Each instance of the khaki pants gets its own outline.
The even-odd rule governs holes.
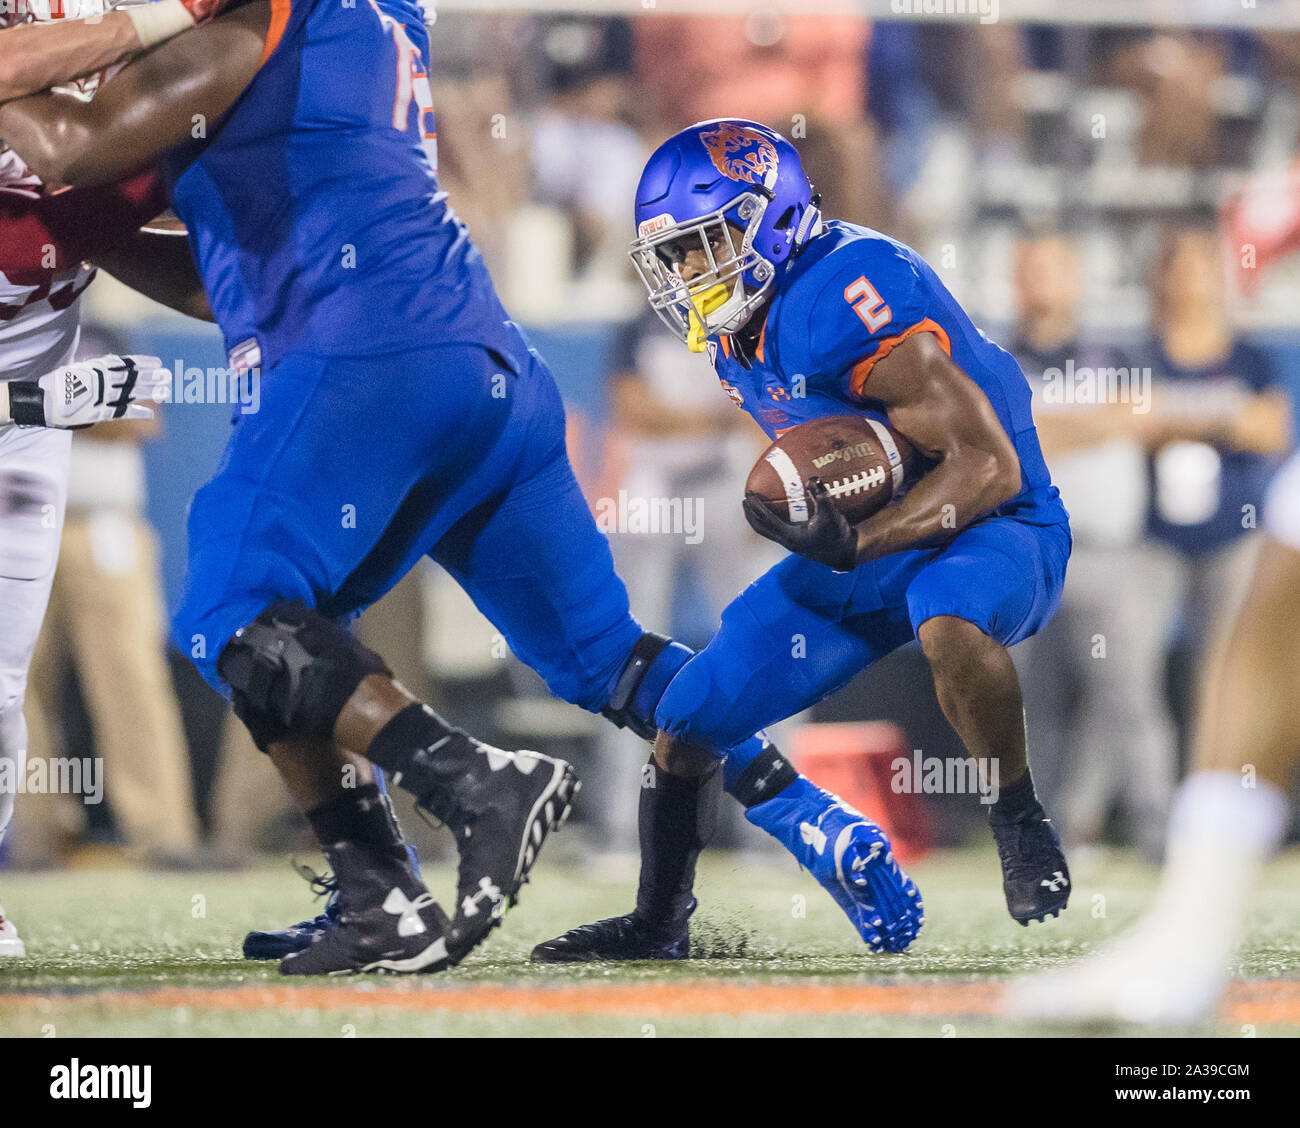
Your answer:
[[[1067,847],[1098,843],[1110,807],[1120,806],[1127,815],[1132,841],[1154,860],[1163,850],[1165,824],[1177,777],[1176,736],[1166,703],[1164,677],[1170,626],[1180,607],[1191,625],[1203,667],[1243,597],[1259,546],[1255,536],[1245,536],[1212,554],[1192,560],[1154,542],[1123,548],[1077,547],[1071,559],[1060,612],[1042,632],[1011,650],[1021,678],[1035,778],[1049,814],[1059,820]]]
[[[54,693],[62,665],[75,662],[94,730],[96,754],[103,759],[106,789],[127,846],[136,856],[183,855],[196,849],[199,836],[187,748],[164,650],[164,628],[156,537],[152,530],[134,514],[68,514],[47,616],[33,661],[28,699],[31,724],[30,756],[57,756]],[[45,829],[35,823],[67,819],[68,811],[54,811],[51,797],[25,796],[18,813],[20,834],[40,843]]]

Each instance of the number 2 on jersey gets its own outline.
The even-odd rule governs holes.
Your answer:
[[[852,307],[870,331],[875,333],[889,323],[892,318],[892,311],[867,278],[863,276],[846,288],[844,298]]]

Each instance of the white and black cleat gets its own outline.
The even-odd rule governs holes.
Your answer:
[[[2,907],[0,907],[0,958],[20,958],[26,955],[24,943],[20,937],[17,929],[13,922],[6,917]]]
[[[335,975],[373,973],[413,974],[439,972],[449,965],[447,938],[450,921],[415,874],[405,847],[366,847],[351,843],[341,843],[325,849],[338,883],[338,917],[321,931],[306,949],[286,955],[279,966],[283,975]]]
[[[518,900],[519,891],[526,882],[550,833],[560,828],[568,819],[581,784],[570,763],[529,751],[508,752],[475,742],[474,758],[452,789],[453,808],[443,804],[432,813],[443,821],[454,834],[459,854],[457,908],[447,939],[450,963],[458,963],[486,938]]]

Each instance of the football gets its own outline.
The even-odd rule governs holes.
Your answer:
[[[778,438],[761,456],[747,479],[746,491],[759,494],[780,514],[796,522],[807,518],[806,488],[810,479],[821,478],[833,502],[852,524],[864,521],[888,504],[902,484],[914,452],[907,440],[884,423],[866,416],[844,415],[814,420],[795,427]]]

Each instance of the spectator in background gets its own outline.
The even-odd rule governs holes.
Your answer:
[[[515,75],[530,52],[531,19],[497,12],[490,17],[461,13],[440,14],[430,38],[431,69],[430,74],[438,133],[432,148],[440,186],[473,234],[474,240],[494,274],[502,271],[507,259],[507,246],[512,220],[529,199],[529,170],[524,128],[516,112]]]
[[[1218,121],[1214,103],[1214,82],[1226,71],[1226,44],[1215,35],[1187,30],[1111,29],[1102,35],[1099,46],[1099,67],[1102,80],[1129,88],[1141,97],[1144,111],[1139,143],[1141,163],[1157,165],[1184,165],[1203,170],[1210,167],[1217,153]]]
[[[199,829],[188,754],[175,693],[165,658],[165,619],[156,535],[144,517],[146,494],[142,440],[158,434],[160,422],[104,423],[75,437],[72,446],[67,509],[60,555],[46,619],[32,664],[30,710],[41,718],[32,730],[31,752],[34,757],[82,754],[55,750],[59,743],[56,691],[66,663],[75,667],[93,728],[95,754],[103,760],[107,795],[125,846],[134,859],[152,867],[183,868],[199,864]],[[51,861],[31,855],[37,842],[56,853],[59,845],[37,822],[54,816],[50,801],[27,803],[18,835],[31,835],[32,843],[15,846],[26,862]],[[126,352],[122,343],[87,333],[80,357]]]
[[[873,27],[867,60],[869,109],[880,128],[891,188],[900,195],[907,194],[919,176],[927,160],[931,132],[942,118],[967,122],[983,160],[1020,162],[1027,129],[1015,86],[1026,68],[1024,30],[1019,26],[994,24],[968,28],[957,24],[889,21]]]
[[[622,329],[614,345],[611,386],[613,460],[619,468],[617,485],[630,499],[677,498],[694,501],[698,528],[669,536],[616,532],[612,539],[622,577],[628,584],[636,614],[667,629],[685,570],[692,565],[709,609],[707,633],[695,643],[707,642],[725,605],[762,571],[763,543],[750,532],[740,504],[747,476],[766,440],[726,396],[706,358],[683,353],[680,340],[667,331],[656,314],[648,312]]]
[[[932,130],[941,114],[938,100],[927,79],[919,50],[920,27],[911,21],[885,22],[872,30],[867,61],[869,112],[879,131],[884,172],[891,192],[900,196],[906,195],[919,178],[927,160]]]
[[[1195,666],[1204,652],[1210,624],[1230,617],[1248,581],[1254,554],[1253,528],[1278,458],[1291,444],[1291,405],[1266,353],[1236,336],[1228,318],[1226,262],[1217,227],[1208,220],[1183,222],[1165,229],[1151,273],[1152,335],[1142,363],[1153,370],[1153,410],[1143,418],[1153,483],[1149,532],[1174,561],[1184,640]]]
[[[535,201],[566,213],[574,232],[573,265],[576,275],[622,278],[628,274],[627,246],[631,240],[629,222],[634,194],[649,151],[634,125],[635,92],[631,25],[624,19],[561,17],[543,22],[539,39],[549,97],[532,118],[530,136]]]
[[[866,116],[866,55],[871,26],[863,17],[787,16],[768,9],[745,16],[654,16],[635,21],[636,59],[640,90],[650,99],[653,118],[662,123],[654,142],[694,122],[724,116],[741,116],[762,122],[788,136],[800,148],[811,177],[824,196],[827,213],[881,227],[889,226],[889,203],[874,131]]]
[[[1011,347],[1034,390],[1034,414],[1044,454],[1070,514],[1074,545],[1060,611],[1047,628],[1012,651],[1021,675],[1031,744],[1044,801],[1060,813],[1065,841],[1075,848],[1099,844],[1111,809],[1123,808],[1134,842],[1153,860],[1158,858],[1175,777],[1175,736],[1164,694],[1165,631],[1175,606],[1166,563],[1143,542],[1149,501],[1146,456],[1133,403],[1105,402],[1105,395],[1068,395],[1067,373],[1122,368],[1128,363],[1115,349],[1081,340],[1077,318],[1082,291],[1082,265],[1075,239],[1059,233],[1022,236],[1016,247],[1014,285],[1018,320]]]

